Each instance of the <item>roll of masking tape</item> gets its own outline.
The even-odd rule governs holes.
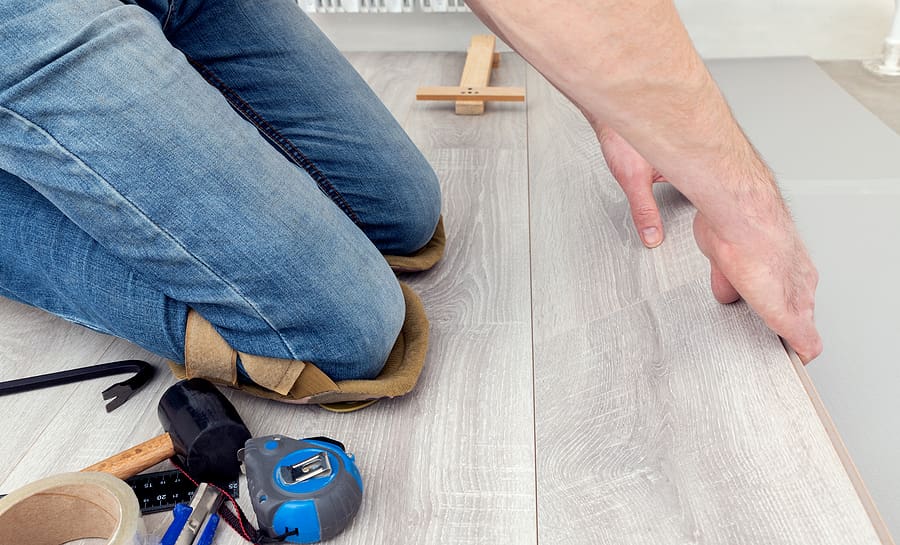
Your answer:
[[[74,540],[87,538],[106,539],[107,545],[145,545],[147,537],[136,496],[126,483],[110,475],[102,473],[67,473],[49,477],[24,486],[0,500],[0,545],[60,545]]]

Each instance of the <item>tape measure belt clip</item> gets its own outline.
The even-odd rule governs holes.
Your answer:
[[[333,474],[329,455],[325,452],[320,451],[313,454],[309,457],[294,464],[281,466],[279,470],[280,481],[287,485],[293,485],[302,483],[315,478],[327,477]]]

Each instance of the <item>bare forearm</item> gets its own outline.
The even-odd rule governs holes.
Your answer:
[[[469,4],[480,17],[580,108],[598,132],[605,125],[619,133],[700,209],[715,224],[739,236],[755,216],[783,215],[783,206],[770,173],[740,130],[719,90],[697,54],[671,0],[599,0],[589,3],[543,0],[469,0]],[[744,214],[735,214],[734,203],[738,203]]]

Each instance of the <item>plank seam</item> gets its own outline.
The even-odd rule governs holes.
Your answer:
[[[527,102],[524,108],[525,112],[526,172],[527,196],[528,228],[528,247],[529,267],[528,271],[530,302],[530,316],[532,375],[532,401],[533,447],[534,478],[535,540],[536,545],[540,545],[539,516],[539,499],[538,464],[536,410],[537,399],[536,390],[536,367],[535,352],[536,354],[534,329],[535,319],[534,314],[535,306],[533,254],[532,249],[533,245],[532,214],[531,198],[532,194],[531,182],[532,178],[531,173],[530,122],[529,108]],[[534,69],[526,65],[524,87],[526,94],[528,93],[528,72]]]

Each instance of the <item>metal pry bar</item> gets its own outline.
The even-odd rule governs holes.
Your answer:
[[[112,400],[106,406],[106,411],[110,412],[122,405],[136,392],[150,381],[155,373],[155,368],[146,361],[136,360],[125,360],[101,364],[14,380],[0,382],[0,396],[78,382],[108,376],[126,373],[136,373],[133,377],[121,382],[114,384],[103,391],[102,396],[104,400]]]

